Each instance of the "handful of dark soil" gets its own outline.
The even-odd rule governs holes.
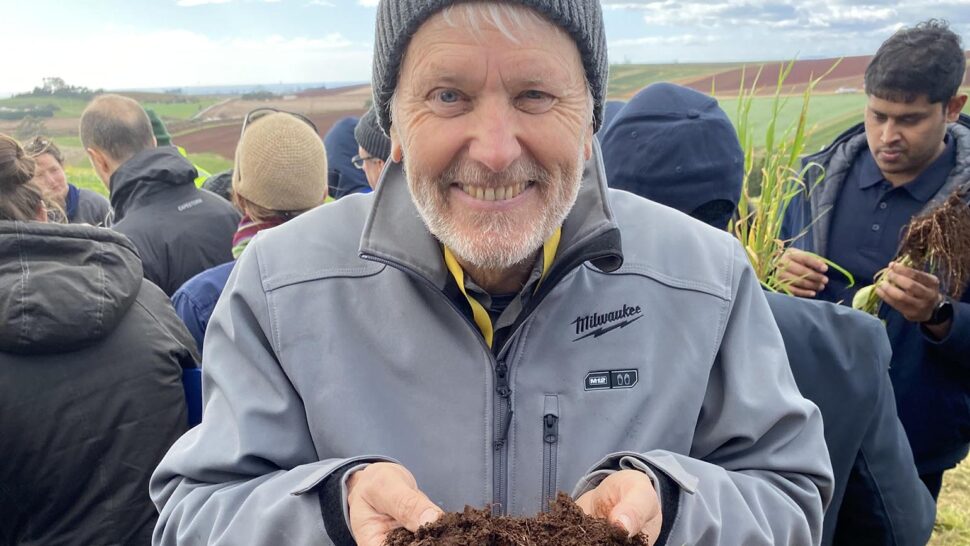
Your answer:
[[[603,519],[594,518],[585,514],[565,493],[560,492],[549,513],[544,513],[532,518],[520,518],[504,516],[494,517],[489,509],[476,509],[466,506],[464,513],[447,513],[433,523],[422,527],[415,534],[400,527],[389,534],[384,546],[465,546],[469,545],[504,546],[647,546],[647,538],[642,536],[628,537],[626,532]]]

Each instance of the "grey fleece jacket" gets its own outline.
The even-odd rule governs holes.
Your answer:
[[[259,235],[239,260],[211,320],[205,344],[204,420],[175,444],[152,477],[151,494],[160,512],[154,544],[331,544],[316,492],[333,472],[357,462],[395,460],[410,469],[422,490],[446,511],[495,504],[509,514],[535,514],[558,488],[583,493],[620,466],[653,470],[674,490],[677,509],[669,525],[668,544],[807,545],[820,543],[823,510],[832,495],[832,474],[817,408],[799,394],[789,370],[785,350],[757,279],[735,239],[672,210],[624,192],[607,190],[598,155],[587,166],[580,195],[564,226],[558,253],[548,276],[502,346],[490,351],[478,330],[457,307],[439,243],[428,233],[410,199],[400,165],[391,163],[376,194],[347,197]]]

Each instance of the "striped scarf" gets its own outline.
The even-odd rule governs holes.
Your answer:
[[[244,215],[241,220],[232,241],[232,254],[234,259],[238,259],[254,236],[260,231],[274,227],[284,223],[285,219],[278,217],[273,217],[261,222],[254,221],[248,215]]]

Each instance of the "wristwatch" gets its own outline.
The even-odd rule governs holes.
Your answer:
[[[954,314],[954,310],[952,302],[950,298],[945,295],[934,308],[930,318],[922,323],[925,325],[933,326],[945,323],[947,321],[952,319]]]

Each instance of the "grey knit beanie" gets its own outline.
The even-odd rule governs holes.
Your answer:
[[[391,151],[391,141],[382,131],[379,125],[374,107],[372,107],[358,122],[354,131],[355,138],[359,146],[368,152],[371,156],[386,160],[389,158]]]
[[[375,107],[381,127],[389,135],[390,121],[390,101],[396,87],[402,58],[412,36],[425,21],[442,9],[457,2],[453,0],[380,0],[377,12],[376,32],[372,79]],[[532,8],[560,27],[575,40],[582,58],[594,103],[594,132],[601,127],[608,75],[607,48],[600,0],[505,0]]]

